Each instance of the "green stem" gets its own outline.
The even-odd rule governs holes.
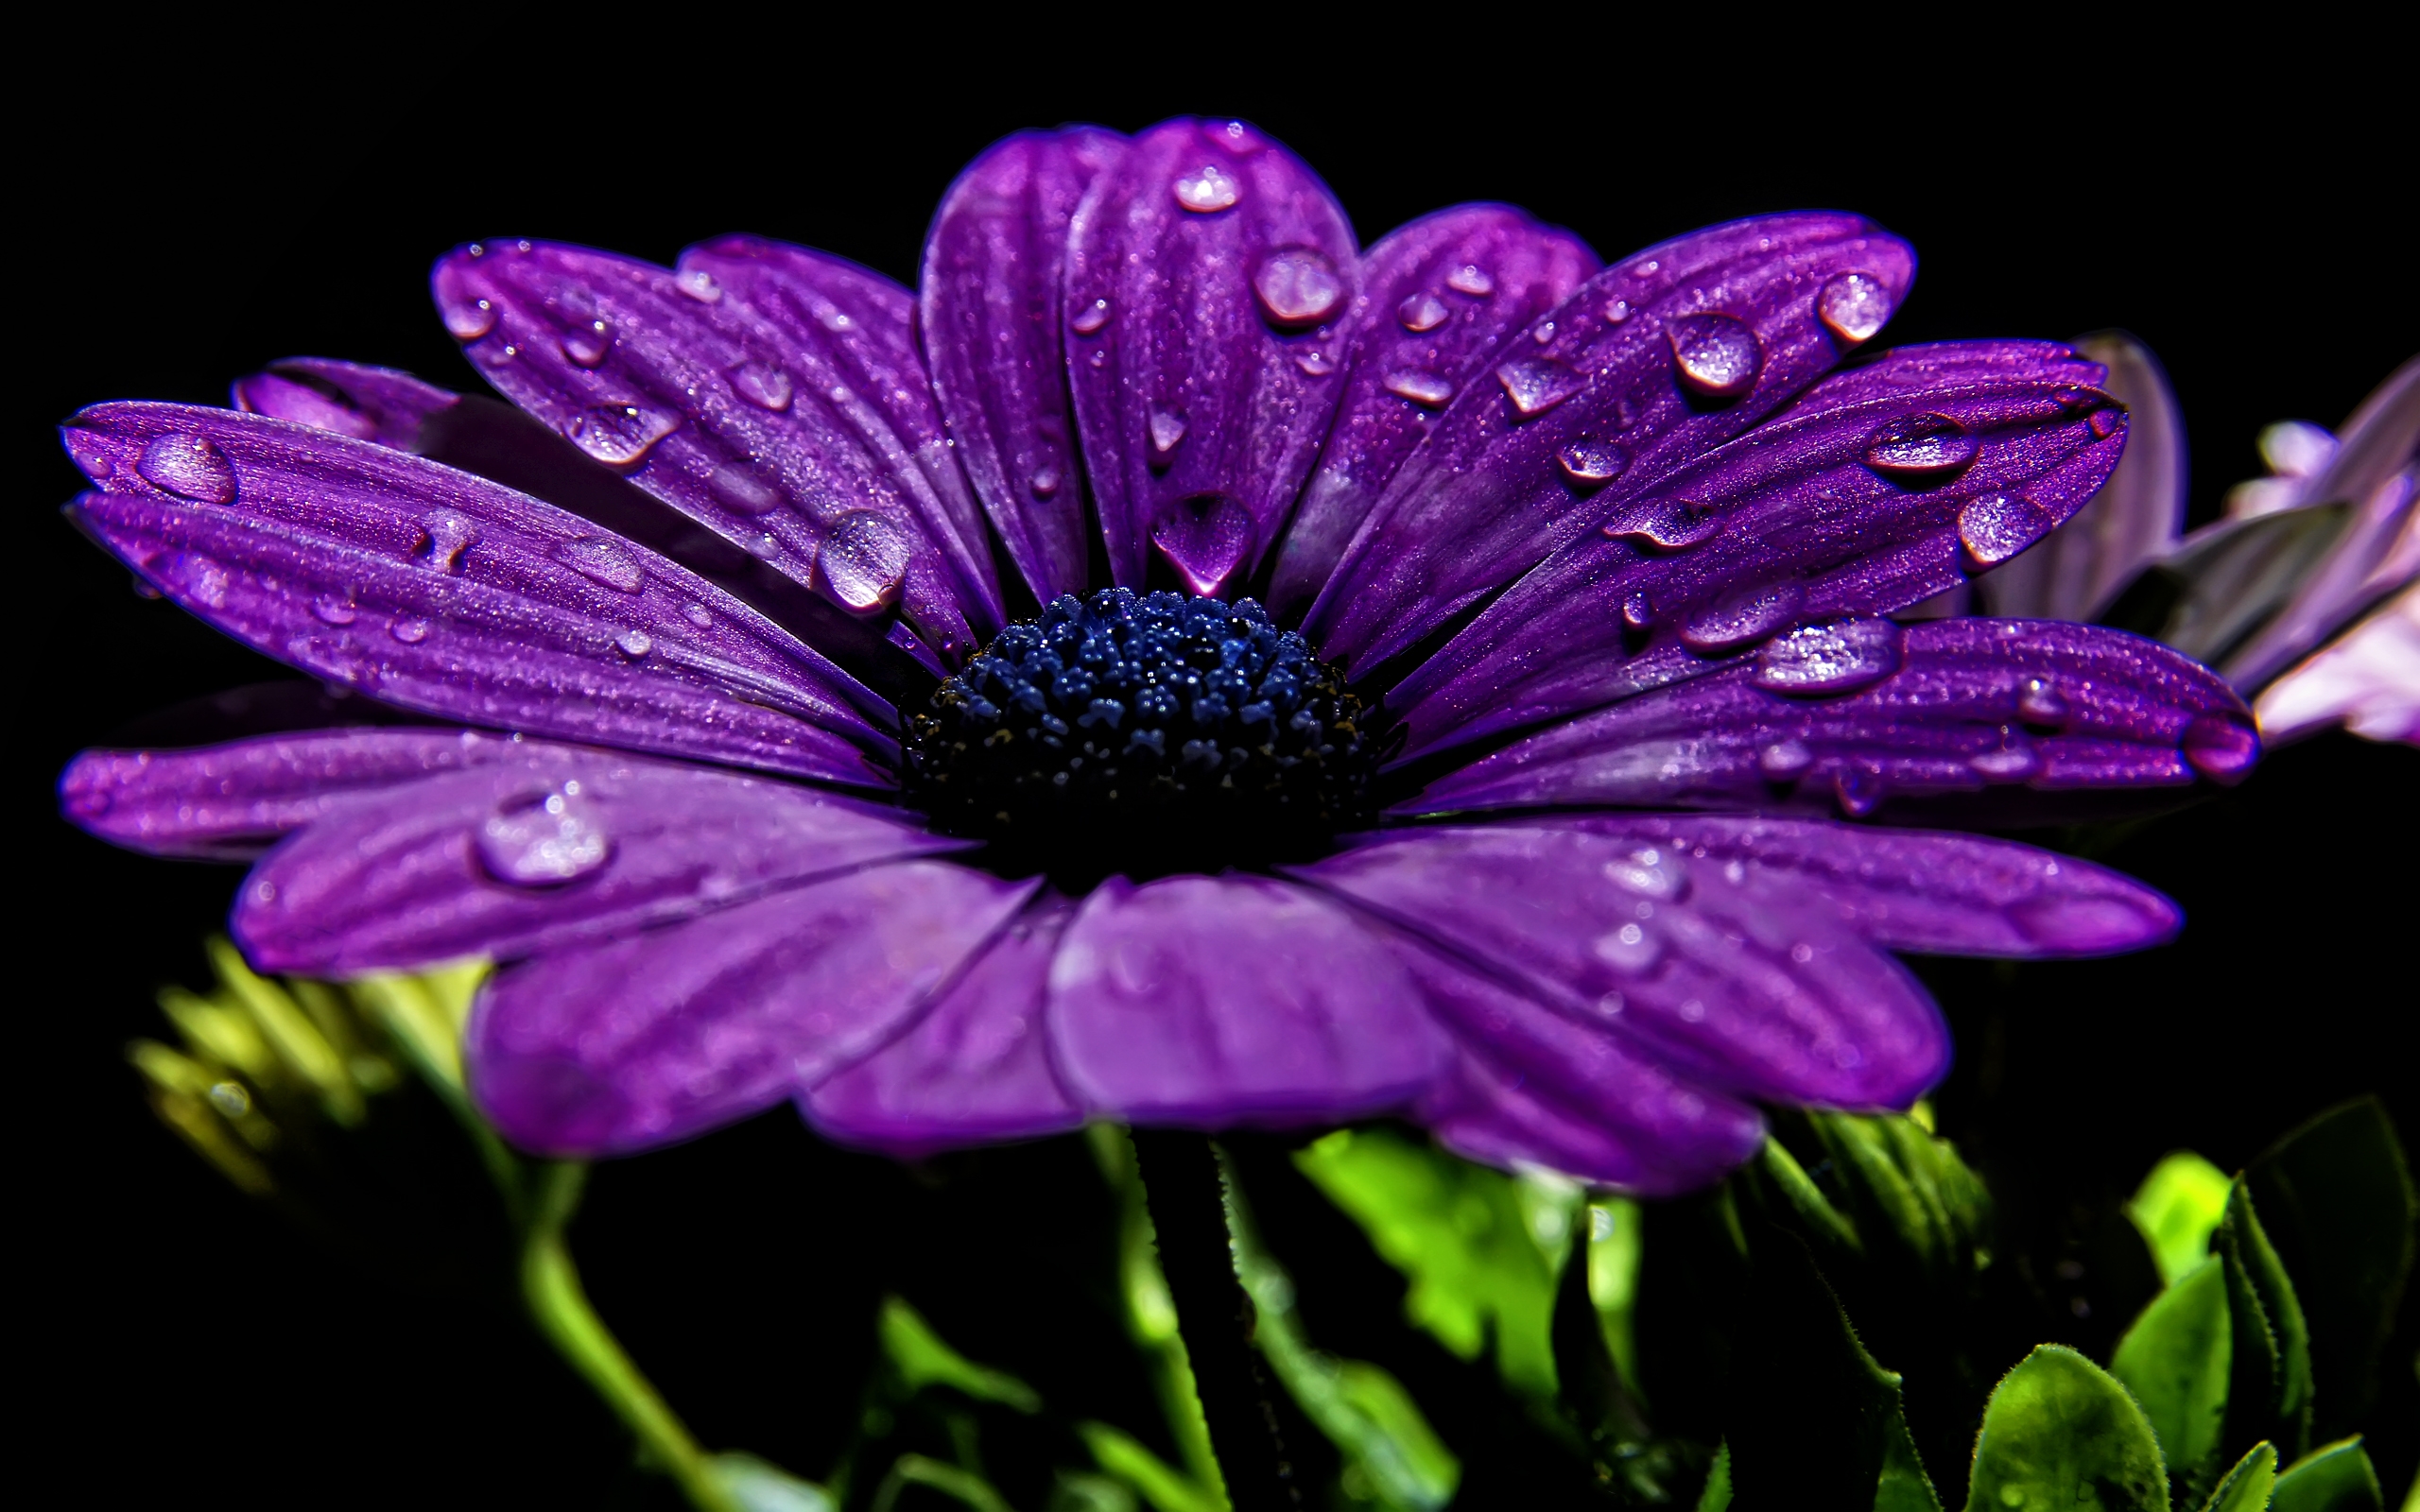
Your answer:
[[[527,1307],[550,1342],[624,1421],[648,1455],[672,1477],[698,1512],[740,1512],[704,1452],[620,1346],[588,1301],[565,1241],[564,1229],[579,1201],[587,1168],[580,1162],[549,1162],[534,1168],[521,1257],[521,1279]]]

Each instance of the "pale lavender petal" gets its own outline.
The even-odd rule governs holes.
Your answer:
[[[942,987],[1015,912],[1035,887],[943,863],[912,862],[860,870],[611,942],[539,956],[493,977],[475,1005],[465,1046],[474,1098],[499,1130],[522,1148],[562,1157],[621,1154],[683,1140],[782,1100],[878,1044],[904,1015]]]
[[[1772,873],[1784,889],[1806,889],[1834,903],[1848,926],[1870,942],[1894,950],[1944,954],[2033,958],[2089,956],[2144,948],[2168,941],[2182,925],[2182,910],[2158,892],[2105,868],[2010,841],[1934,832],[1893,830],[1785,818],[1682,814],[1570,816],[1546,822],[1723,867]]]
[[[1315,646],[1365,675],[1602,522],[1676,468],[1755,424],[1876,332],[1905,296],[1915,268],[1907,244],[1853,215],[1804,214],[1760,217],[1701,231],[1634,255],[1595,276],[1549,317],[1556,329],[1547,342],[1509,350],[1493,381],[1467,385],[1389,486],[1304,624]],[[1565,452],[1591,459],[1576,472],[1564,464]]]
[[[261,969],[331,977],[480,955],[505,960],[615,936],[731,904],[820,876],[965,846],[925,830],[917,815],[783,782],[533,742],[521,760],[442,776],[347,802],[283,843],[256,867],[239,893],[231,930]]]
[[[460,396],[400,370],[321,358],[300,357],[275,362],[265,371],[236,381],[232,389],[235,408],[407,451],[418,452],[425,422],[459,404]]]
[[[808,344],[729,294],[703,269],[680,272],[574,246],[526,242],[474,245],[441,258],[431,276],[437,301],[470,358],[499,390],[597,460],[852,612],[871,616],[895,610],[943,654],[964,653],[998,617],[987,560],[971,560],[952,533],[949,510],[915,455],[925,438],[901,436],[886,418],[897,390],[909,381],[889,367],[872,375],[830,343]]]
[[[1499,826],[1427,830],[1370,843],[1291,872],[1519,981],[1526,991],[1577,1020],[1613,1033],[1680,1074],[1737,1096],[1858,1107],[1903,1107],[1934,1082],[1948,1064],[1949,1039],[1936,1010],[1901,967],[1848,929],[1835,908],[1766,872],[1730,869],[1571,829]]]
[[[1069,223],[1082,197],[1100,171],[1123,155],[1124,138],[1096,128],[1077,127],[1059,131],[1018,133],[994,146],[963,171],[943,199],[925,245],[920,295],[922,344],[952,439],[1012,560],[1040,602],[1086,588],[1091,525],[1064,363],[1063,282]]]
[[[821,1082],[803,1099],[804,1111],[821,1131],[838,1140],[904,1154],[1062,1131],[1081,1125],[1084,1110],[1064,1091],[1050,1063],[1046,1020],[1050,961],[1076,904],[1046,893],[1029,905],[905,1032],[874,1054]]]
[[[1086,462],[1114,582],[1142,589],[1155,552],[1192,593],[1211,595],[1247,579],[1270,549],[1317,455],[1343,382],[1340,326],[1355,298],[1358,266],[1350,225],[1324,187],[1301,161],[1240,123],[1174,120],[1146,131],[1096,181],[1073,218],[1066,277],[1067,368]]]
[[[2340,723],[2364,738],[2420,746],[2420,586],[2407,591],[2340,639],[2273,682],[2259,696],[2256,709],[2264,739],[2277,745]]]
[[[1512,207],[1478,203],[1442,211],[1392,232],[1361,259],[1361,290],[1345,323],[1346,386],[1332,430],[1281,548],[1269,594],[1271,609],[1288,619],[1308,607],[1337,565],[1350,541],[1396,472],[1457,392],[1475,382],[1487,383],[1506,343],[1564,300],[1599,266],[1594,252],[1569,232],[1547,227]]]
[[[533,744],[467,730],[348,730],[260,737],[194,749],[83,751],[62,773],[59,785],[62,814],[89,833],[118,845],[153,854],[244,860],[258,854],[278,838],[320,817],[349,799],[463,768],[526,761]]]
[[[2101,490],[2039,543],[1982,576],[1976,585],[1990,614],[2002,617],[2094,621],[2141,570],[2176,548],[2187,503],[2187,453],[2181,411],[2157,359],[2147,347],[2126,333],[2112,331],[2079,339],[2078,351],[2109,369],[2102,387],[2125,405],[2130,417],[2122,459]]]
[[[1527,737],[1434,782],[1398,814],[1567,805],[1842,812],[1864,817],[1900,800],[1993,792],[1981,813],[2040,821],[2068,813],[2071,805],[2042,801],[2046,790],[2163,788],[2241,780],[2257,758],[2260,745],[2243,702],[2209,670],[2157,644],[2121,631],[2053,622],[1968,618],[1896,627],[1884,621],[1854,621],[1791,636],[1722,672],[1652,692]],[[1790,690],[1806,665],[1782,655],[1800,641],[1846,640],[1855,657],[1885,660],[1894,671],[1854,694],[1807,697]]]
[[[1216,1128],[1241,1122],[1331,1122],[1401,1106],[1426,1088],[1443,1061],[1445,1045],[1401,965],[1351,914],[1310,890],[1271,878],[1176,876],[1136,887],[1115,876],[1092,893],[1062,941],[1051,970],[1050,1026],[1068,1089],[1090,1109],[1129,1122]]]
[[[1523,578],[1388,696],[1409,729],[1407,756],[1561,717],[1702,673],[1798,622],[1898,611],[1958,584],[1980,563],[2008,559],[2081,506],[2111,472],[2125,443],[2125,412],[2091,385],[2101,369],[2059,345],[1979,341],[1905,349],[1820,384],[1783,415],[1678,472]]]
[[[102,490],[70,506],[72,519],[182,606],[262,653],[392,704],[465,722],[875,786],[890,781],[868,755],[891,756],[890,739],[870,720],[892,718],[883,701],[736,599],[661,558],[524,494],[386,447],[233,411],[152,404],[109,404],[82,411],[64,431],[69,453]]]

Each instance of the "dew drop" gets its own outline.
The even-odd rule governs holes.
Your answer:
[[[1980,569],[1990,568],[2011,559],[2048,534],[2056,522],[2024,494],[1995,492],[1978,496],[1962,507],[1958,518],[1959,536],[1973,567]]]
[[[829,595],[846,608],[861,612],[877,610],[895,598],[904,578],[909,555],[908,539],[893,523],[873,511],[855,510],[838,516],[817,550],[817,568]]]
[[[708,487],[715,497],[735,512],[753,517],[770,512],[783,502],[784,494],[777,485],[755,470],[740,463],[725,463],[717,466],[708,476]]]
[[[1601,527],[1607,537],[1634,539],[1663,551],[1685,550],[1709,539],[1720,529],[1721,512],[1711,504],[1682,498],[1656,499],[1633,508],[1621,518]]]
[[[675,285],[680,292],[698,301],[710,304],[717,302],[722,299],[723,292],[717,281],[708,272],[700,268],[689,268],[679,271],[675,276]]]
[[[584,537],[562,542],[556,547],[555,556],[576,571],[597,583],[626,593],[639,593],[646,579],[643,568],[637,558],[622,543],[608,537]]]
[[[1111,314],[1110,301],[1105,298],[1098,298],[1087,303],[1080,305],[1070,317],[1070,327],[1079,335],[1093,335],[1107,326]]]
[[[1432,409],[1444,407],[1452,399],[1456,389],[1451,382],[1438,375],[1415,369],[1400,369],[1389,373],[1383,384],[1388,391],[1399,397]]]
[[[1813,766],[1816,758],[1813,750],[1805,741],[1791,737],[1766,746],[1758,754],[1758,768],[1769,781],[1789,782],[1802,776]]]
[[[705,606],[694,602],[685,607],[684,615],[692,625],[700,629],[711,629],[714,625],[713,615]]]
[[[1036,470],[1028,479],[1028,486],[1033,496],[1039,499],[1046,499],[1056,495],[1062,485],[1062,474],[1057,468],[1046,465]]]
[[[1899,418],[1879,427],[1870,437],[1863,455],[1864,463],[1875,472],[1893,478],[1932,479],[1951,475],[1974,462],[1979,444],[1962,423],[1947,416],[1927,412]]]
[[[458,572],[462,554],[479,540],[480,533],[477,524],[471,517],[458,510],[440,508],[424,513],[419,523],[423,535],[420,555],[433,570],[449,574]]]
[[[1603,315],[1608,324],[1616,326],[1626,323],[1634,314],[1633,306],[1625,300],[1617,298],[1609,302],[1604,308]]]
[[[1550,320],[1540,322],[1530,334],[1533,343],[1542,347],[1551,344],[1557,333],[1557,322]]]
[[[2185,757],[2194,768],[2219,783],[2229,784],[2240,780],[2257,761],[2261,746],[2256,732],[2239,718],[2224,713],[2209,713],[2195,716],[2184,732],[2180,743]]]
[[[2123,432],[2127,426],[2129,414],[2122,408],[2111,407],[2094,410],[2087,419],[2087,426],[2097,438],[2107,439]]]
[[[1150,414],[1148,422],[1149,437],[1154,452],[1163,455],[1170,453],[1183,440],[1187,429],[1186,421],[1183,416],[1172,411],[1155,408]]]
[[[594,369],[601,365],[610,353],[613,342],[611,327],[604,319],[597,319],[564,334],[559,344],[566,358],[575,365],[583,369]]]
[[[1344,282],[1328,257],[1312,248],[1287,248],[1274,251],[1262,261],[1253,277],[1253,289],[1267,317],[1280,327],[1298,328],[1316,324],[1335,310],[1344,295]]]
[[[430,623],[424,619],[413,618],[404,618],[392,622],[389,627],[389,633],[394,640],[406,645],[416,645],[425,640],[431,629]]]
[[[1635,896],[1656,901],[1672,899],[1682,891],[1685,880],[1678,861],[1665,856],[1655,849],[1636,850],[1625,858],[1606,863],[1601,869],[1604,876],[1617,887]]]
[[[1486,298],[1494,292],[1495,284],[1493,278],[1483,269],[1473,264],[1465,264],[1454,269],[1445,280],[1447,287],[1475,298]]]
[[[1451,312],[1442,301],[1429,293],[1423,292],[1406,298],[1398,306],[1397,315],[1399,321],[1407,330],[1416,333],[1426,332],[1443,324],[1450,318]]]
[[[1240,183],[1215,163],[1205,163],[1193,172],[1180,175],[1174,181],[1173,191],[1178,203],[1188,212],[1205,214],[1222,211],[1235,205],[1240,198]]]
[[[489,335],[497,323],[498,314],[490,299],[445,299],[441,297],[441,316],[447,330],[456,339],[465,342],[477,340]]]
[[[1967,765],[1989,782],[2020,782],[2036,774],[2043,766],[2040,756],[2024,735],[2003,726],[2000,730],[2001,746],[1967,757]]]
[[[1621,610],[1625,625],[1634,630],[1645,630],[1654,624],[1654,606],[1651,595],[1642,590],[1628,594],[1622,602]]]
[[[476,834],[476,848],[487,869],[498,882],[527,887],[560,885],[595,871],[607,862],[611,844],[574,781],[540,799],[509,807],[488,817]]]
[[[633,661],[645,658],[653,648],[652,639],[647,632],[637,629],[627,629],[615,636],[615,644],[624,656]]]
[[[1298,352],[1295,357],[1296,367],[1308,377],[1323,377],[1335,371],[1336,365],[1333,360],[1325,352],[1314,348]]]
[[[327,625],[338,627],[354,624],[357,617],[357,611],[348,595],[333,593],[322,593],[315,597],[311,606],[314,616]]]
[[[1184,499],[1164,511],[1151,528],[1152,542],[1195,594],[1213,597],[1250,555],[1256,533],[1252,516],[1241,503],[1223,493],[1207,493]]]
[[[1754,385],[1761,369],[1763,354],[1755,335],[1740,320],[1720,313],[1704,312],[1674,319],[1668,332],[1678,377],[1685,387],[1702,396],[1729,399],[1747,392]]]
[[[1703,651],[1722,651],[1760,642],[1797,616],[1804,600],[1803,587],[1794,580],[1775,585],[1753,588],[1732,593],[1694,611],[1680,625],[1680,639],[1692,648]]]
[[[233,502],[238,492],[233,465],[216,445],[199,435],[177,433],[157,437],[145,447],[135,466],[139,475],[165,491],[189,500],[222,505]]]
[[[1236,157],[1247,157],[1263,149],[1267,144],[1242,121],[1231,119],[1226,121],[1203,126],[1203,134],[1216,146]]]
[[[1579,375],[1559,364],[1546,358],[1520,358],[1498,367],[1496,376],[1520,415],[1527,418],[1547,412],[1578,392],[1582,384]]]
[[[1887,797],[1887,785],[1879,771],[1860,766],[1848,766],[1836,773],[1834,780],[1835,796],[1841,810],[1852,817],[1865,817],[1879,809]]]
[[[1608,442],[1583,439],[1568,444],[1558,451],[1557,459],[1565,475],[1575,483],[1591,487],[1604,483],[1619,475],[1627,466],[1627,457],[1620,448]]]
[[[631,466],[642,460],[654,444],[676,429],[679,421],[670,415],[638,404],[614,404],[588,409],[573,417],[565,427],[568,438],[587,455],[611,466]]]
[[[1633,921],[1599,936],[1593,943],[1593,952],[1599,959],[1619,971],[1634,974],[1646,971],[1661,957],[1663,946],[1659,937]]]
[[[2027,723],[2048,728],[2062,727],[2070,715],[2069,703],[2044,679],[2029,679],[2020,688],[2016,711]]]
[[[791,406],[794,390],[792,381],[787,373],[776,365],[762,361],[748,361],[732,369],[729,376],[734,391],[750,404],[770,412],[784,412]]]
[[[1894,312],[1889,288],[1878,277],[1860,271],[1846,271],[1835,274],[1824,284],[1817,297],[1816,309],[1822,323],[1841,342],[1853,346],[1861,344],[1876,335]]]
[[[1890,676],[1900,664],[1901,629],[1892,621],[1876,617],[1857,617],[1798,627],[1767,643],[1759,651],[1754,680],[1758,686],[1781,693],[1803,696],[1838,695],[1864,687]]]

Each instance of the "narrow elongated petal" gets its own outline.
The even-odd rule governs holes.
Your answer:
[[[2000,617],[2088,621],[2095,620],[2143,568],[2168,555],[2177,546],[2187,503],[2187,453],[2181,411],[2157,359],[2146,346],[2121,331],[2083,337],[2077,345],[2082,354],[2107,367],[2103,388],[2126,406],[2130,419],[2123,457],[2100,491],[2039,543],[1985,575],[1977,584],[1989,613]]]
[[[1988,814],[2054,816],[2066,809],[2040,799],[2045,790],[2159,788],[2240,780],[2258,756],[2258,740],[2242,702],[2214,673],[2152,641],[2095,626],[1973,618],[1936,621],[1900,628],[1877,620],[1827,627],[1865,656],[1887,650],[1894,672],[1857,693],[1810,698],[1790,692],[1797,666],[1770,653],[1712,675],[1656,691],[1530,736],[1435,782],[1399,813],[1568,805],[1803,811],[1867,816],[1893,800],[1995,791]]]
[[[1124,138],[1098,129],[1080,127],[1059,131],[1019,133],[996,145],[965,170],[944,198],[925,245],[920,292],[921,335],[935,391],[958,453],[1011,557],[1040,603],[1086,587],[1091,525],[1064,365],[1064,275],[1069,221],[1096,176],[1124,154]]]
[[[2339,640],[2266,687],[2255,707],[2265,740],[2280,744],[2337,723],[2368,739],[2420,745],[2420,586],[2410,589]]]
[[[1805,214],[1764,217],[1711,228],[1648,249],[1600,272],[1550,315],[1553,335],[1498,366],[1495,383],[1466,387],[1390,484],[1304,625],[1321,654],[1366,674],[1650,491],[1669,471],[1750,428],[1876,332],[1912,283],[1914,256],[1905,243],[1853,215]],[[1561,460],[1567,450],[1584,449],[1595,461],[1574,473]]]
[[[1340,327],[1357,293],[1357,263],[1351,227],[1324,187],[1299,160],[1241,124],[1174,120],[1145,132],[1090,188],[1072,223],[1067,272],[1067,373],[1112,575],[1117,585],[1143,588],[1154,554],[1195,593],[1211,594],[1248,578],[1273,542],[1318,454],[1343,382]]]
[[[867,716],[887,717],[881,701],[762,616],[683,569],[527,496],[383,446],[236,412],[152,404],[112,404],[82,411],[64,432],[69,453],[104,491],[83,495],[68,510],[77,523],[184,608],[268,656],[395,705],[464,722],[871,785],[889,783],[867,755],[891,747]]]
[[[1905,1106],[1936,1079],[1947,1064],[1948,1035],[1932,1005],[1898,965],[1846,928],[1834,909],[1761,872],[1737,871],[1573,830],[1504,826],[1430,830],[1365,845],[1296,870],[1296,874],[1519,982],[1525,991],[1575,1019],[1616,1036],[1684,1076],[1737,1096],[1860,1107]]]
[[[284,360],[234,383],[232,395],[236,408],[416,453],[427,421],[458,404],[461,396],[399,370],[322,358],[301,357]]]
[[[1060,1065],[1071,1090],[1089,1108],[1132,1122],[1214,1127],[1241,1123],[1340,1120],[1403,1105],[1426,1087],[1443,1063],[1445,1045],[1401,965],[1351,914],[1307,889],[1268,878],[1174,876],[1137,887],[1115,877],[1094,891],[1063,937],[1051,971],[1050,1022]]]
[[[1346,385],[1330,435],[1281,549],[1269,596],[1271,609],[1290,620],[1313,601],[1385,487],[1458,392],[1475,383],[1487,384],[1507,342],[1561,303],[1599,267],[1598,258],[1580,239],[1507,206],[1476,203],[1437,213],[1390,233],[1362,256],[1360,292],[1345,323]]]
[[[1527,576],[1388,696],[1410,729],[1407,756],[1563,716],[1702,673],[1803,620],[1897,611],[1957,584],[1980,561],[2003,560],[2075,511],[2106,479],[2125,443],[2124,412],[2091,385],[2101,369],[2053,344],[1994,342],[1909,348],[1820,384],[1783,415],[1681,471]]]
[[[834,344],[806,342],[725,292],[704,269],[675,271],[611,254],[555,243],[475,244],[442,258],[431,277],[438,302],[473,362],[507,396],[597,460],[851,611],[870,616],[896,609],[925,640],[944,654],[963,653],[998,617],[986,562],[974,561],[915,453],[940,437],[902,437],[892,423],[896,392],[923,382],[843,362]]]
[[[904,1033],[873,1054],[821,1082],[802,1101],[806,1116],[823,1132],[836,1139],[899,1153],[919,1153],[942,1147],[1061,1132],[1080,1125],[1084,1112],[1062,1086],[1049,1059],[1046,1020],[1049,965],[1075,904],[1046,894],[994,938],[984,952]]]
[[[452,771],[528,761],[534,744],[466,730],[350,730],[260,737],[193,749],[82,752],[63,772],[59,783],[62,815],[88,832],[120,846],[155,854],[216,859],[245,859],[257,854],[278,838],[323,816],[345,800]]]
[[[261,969],[333,977],[478,955],[506,960],[689,917],[820,876],[964,845],[927,832],[913,814],[764,779],[540,744],[520,760],[432,778],[345,804],[281,845],[257,866],[240,893],[231,928]]]
[[[465,1040],[473,1095],[497,1128],[521,1147],[552,1156],[593,1156],[638,1150],[692,1136],[775,1103],[879,1043],[904,1015],[943,987],[1020,906],[1033,888],[944,863],[911,862],[857,871],[608,943],[545,954],[497,974],[481,992]]]

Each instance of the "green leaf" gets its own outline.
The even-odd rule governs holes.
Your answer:
[[[1091,1421],[1079,1424],[1077,1430],[1101,1469],[1132,1487],[1158,1512],[1227,1512],[1224,1499],[1201,1487],[1194,1480],[1168,1465],[1132,1436],[1106,1423]]]
[[[792,1476],[766,1461],[745,1452],[727,1452],[709,1457],[708,1470],[741,1512],[834,1512],[834,1502],[821,1487]]]
[[[1725,1382],[1731,1374],[1735,1322],[1747,1295],[1751,1273],[1737,1195],[1743,1184],[1729,1180],[1716,1188],[1644,1206],[1637,1299],[1633,1314],[1638,1367],[1638,1388],[1660,1433],[1709,1443],[1722,1433]]]
[[[976,1512],[1014,1512],[1005,1499],[982,1478],[959,1467],[914,1452],[898,1456],[872,1502],[873,1512],[890,1512],[908,1485],[920,1485],[953,1499]]]
[[[1943,1512],[1941,1501],[1924,1468],[1903,1415],[1895,1415],[1885,1444],[1885,1455],[1873,1501],[1874,1512]]]
[[[1769,1141],[1748,1181],[1767,1214],[1798,1232],[1827,1262],[1861,1255],[1937,1290],[1962,1288],[1989,1259],[1983,1244],[1990,1226],[1989,1194],[1950,1145],[1910,1116],[1812,1112],[1777,1120],[1777,1137]]]
[[[1729,1446],[1727,1442],[1720,1444],[1695,1512],[1727,1512],[1733,1497]]]
[[[2264,1440],[2246,1453],[2220,1483],[2204,1505],[2203,1512],[2267,1512],[2276,1479],[2277,1456],[2274,1447]]]
[[[1986,1406],[1976,1450],[1965,1512],[2166,1512],[2169,1503],[2165,1470],[2152,1427],[2122,1385],[2082,1355],[2063,1346],[2040,1345],[1996,1386]]]
[[[908,1303],[893,1295],[885,1298],[876,1325],[880,1343],[906,1391],[911,1394],[933,1384],[951,1387],[979,1400],[994,1402],[1028,1415],[1039,1411],[1043,1403],[1034,1389],[1011,1375],[976,1364],[952,1349]]]
[[[2225,1266],[2218,1257],[2207,1257],[2157,1297],[2135,1322],[2118,1347],[2109,1368],[2129,1390],[2152,1424],[2169,1469],[2182,1479],[2217,1455],[2224,1425],[2232,1356],[2232,1338]]]
[[[2227,1176],[2211,1162],[2192,1151],[2178,1151],[2163,1159],[2148,1175],[2125,1211],[2149,1245],[2164,1284],[2171,1285],[2206,1257],[2209,1239],[2222,1218],[2231,1183]]]
[[[2231,1319],[2233,1354],[2223,1449],[2265,1438],[2299,1451],[2308,1446],[2312,1388],[2308,1329],[2294,1289],[2259,1223],[2248,1188],[2240,1177],[2233,1185],[2214,1246],[2225,1263]]]
[[[2287,1265],[2308,1316],[2313,1380],[2326,1387],[2314,1398],[2321,1428],[2348,1429],[2366,1420],[2377,1393],[2378,1365],[2414,1256],[2415,1194],[2411,1173],[2384,1108],[2373,1097],[2330,1109],[2290,1134],[2253,1162],[2245,1175],[2266,1227]]]
[[[2311,1451],[2278,1476],[2272,1504],[2273,1512],[2382,1512],[2384,1498],[2375,1470],[2357,1435]]]

